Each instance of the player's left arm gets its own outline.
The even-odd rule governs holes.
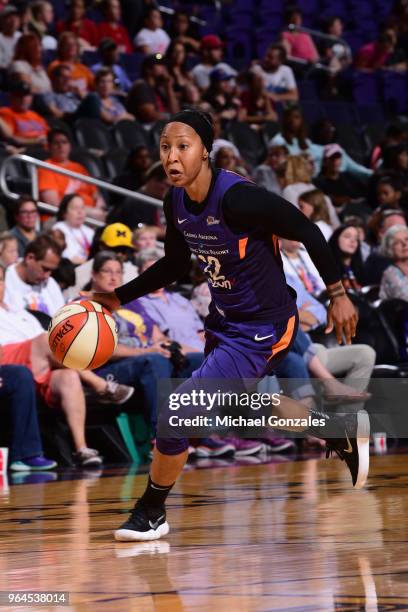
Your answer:
[[[351,339],[355,336],[358,317],[356,310],[347,295],[342,284],[339,270],[331,250],[318,226],[312,222],[294,206],[276,194],[249,183],[239,183],[231,188],[224,197],[223,206],[224,217],[231,228],[241,231],[260,229],[290,240],[295,240],[303,243],[326,285],[330,300],[326,333],[330,333],[335,328],[338,343],[342,344],[342,337],[344,333],[347,344],[351,344]]]

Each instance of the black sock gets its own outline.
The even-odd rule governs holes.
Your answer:
[[[145,508],[153,511],[153,513],[156,509],[159,513],[163,511],[163,508],[168,495],[174,485],[174,484],[166,486],[158,485],[153,482],[149,475],[148,483],[145,491],[139,500],[139,501]]]

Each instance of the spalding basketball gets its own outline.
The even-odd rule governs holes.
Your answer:
[[[50,324],[48,332],[49,344],[52,353],[57,361],[68,368],[82,370],[87,369],[91,370],[99,367],[105,363],[113,354],[117,345],[117,334],[116,323],[110,312],[98,303],[91,301],[82,300],[75,302],[69,303],[56,312]]]

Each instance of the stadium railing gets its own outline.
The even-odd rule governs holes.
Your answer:
[[[31,179],[31,191],[30,195],[38,202],[38,206],[41,212],[54,214],[58,211],[58,207],[41,201],[39,199],[38,176],[37,169],[42,168],[76,179],[82,182],[91,184],[101,189],[113,192],[159,208],[163,206],[162,201],[138,192],[114,185],[109,182],[98,179],[62,168],[30,156],[23,154],[16,154],[10,156],[3,161],[0,170],[0,189],[3,195],[12,200],[17,200],[21,195],[10,190],[7,181],[7,167],[17,161],[28,165]],[[87,217],[85,223],[98,227],[106,225],[101,221]]]

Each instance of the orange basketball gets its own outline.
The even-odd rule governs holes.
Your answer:
[[[83,300],[69,303],[56,312],[50,324],[48,332],[49,345],[52,353],[56,360],[68,368],[82,370],[87,369],[91,370],[100,367],[111,357],[117,345],[117,334],[116,323],[110,312],[98,303],[91,301]]]

